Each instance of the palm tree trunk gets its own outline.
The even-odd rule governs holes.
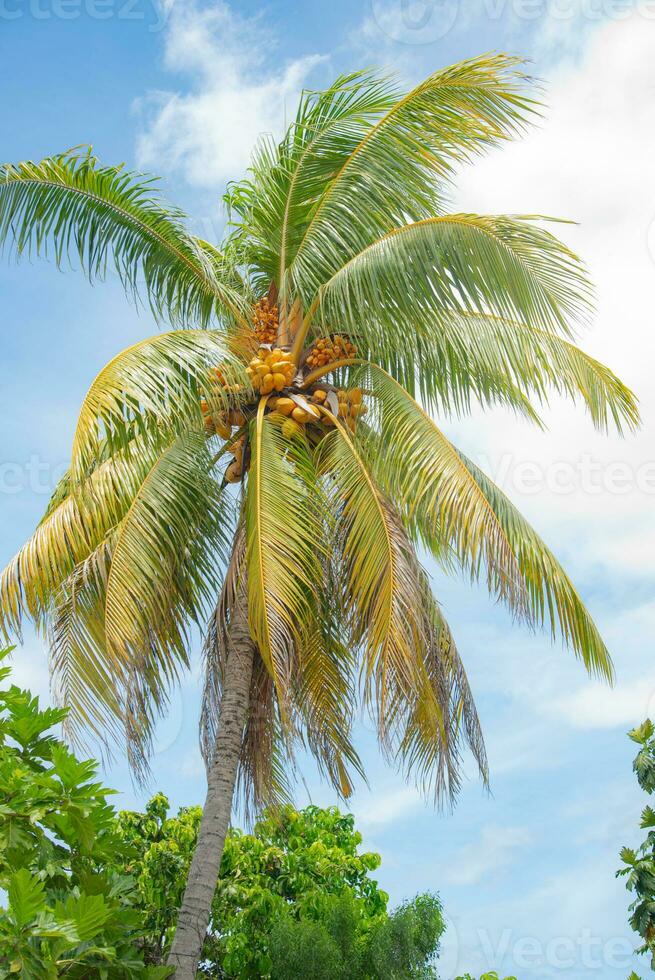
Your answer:
[[[175,967],[175,980],[194,980],[210,918],[211,907],[216,887],[225,840],[230,821],[235,783],[248,707],[255,648],[248,627],[246,588],[243,582],[234,606],[229,635],[229,646],[224,678],[220,717],[213,760],[208,775],[207,794],[197,842],[178,919],[176,932],[167,964]]]

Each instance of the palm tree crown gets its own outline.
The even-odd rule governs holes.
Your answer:
[[[407,94],[374,71],[341,76],[328,91],[304,93],[295,119],[281,142],[261,141],[246,179],[227,190],[231,227],[221,249],[190,235],[180,212],[164,205],[152,180],[100,163],[86,150],[0,169],[0,237],[20,253],[50,253],[59,264],[74,254],[92,280],[114,265],[129,292],[169,328],[119,354],[96,376],[83,403],[74,437],[70,467],[32,537],[4,570],[0,583],[0,618],[6,632],[16,633],[27,614],[48,634],[55,691],[69,709],[69,736],[125,741],[136,772],[145,772],[153,725],[188,658],[189,626],[209,620],[202,720],[204,754],[212,758],[232,619],[240,588],[247,589],[247,619],[256,650],[240,757],[241,786],[259,802],[283,791],[294,741],[307,745],[340,793],[350,793],[352,773],[362,769],[350,736],[359,694],[375,718],[384,754],[440,794],[457,791],[459,750],[468,743],[486,775],[483,743],[465,672],[416,550],[422,547],[442,566],[483,580],[520,620],[560,634],[590,671],[611,678],[610,655],[578,594],[555,558],[503,493],[450,442],[432,418],[499,403],[536,422],[550,390],[583,400],[596,427],[634,428],[638,420],[634,397],[610,371],[574,345],[575,330],[590,314],[590,286],[580,261],[537,218],[448,213],[448,187],[459,165],[522,130],[536,110],[515,60],[498,54],[439,70]]]

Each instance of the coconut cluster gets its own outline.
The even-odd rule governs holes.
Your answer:
[[[313,369],[323,367],[343,359],[352,358],[357,355],[357,349],[347,337],[340,334],[336,334],[330,337],[317,340],[311,349],[306,359],[307,366]]]
[[[261,345],[268,345],[272,346],[276,343],[279,325],[279,310],[277,305],[273,303],[265,296],[256,303],[253,310],[252,319],[253,326],[258,340]]]
[[[354,433],[359,418],[367,411],[361,388],[337,389],[328,383],[306,384],[309,371],[324,368],[357,356],[357,349],[347,336],[337,334],[316,340],[305,358],[298,363],[290,351],[276,345],[278,337],[279,311],[271,295],[260,299],[253,308],[252,322],[260,347],[245,368],[251,385],[245,386],[233,382],[226,364],[216,366],[209,371],[210,385],[220,385],[225,392],[241,394],[242,406],[213,412],[206,400],[200,402],[207,436],[217,435],[227,443],[226,449],[234,457],[225,471],[225,481],[232,483],[240,482],[248,470],[250,454],[246,423],[254,417],[259,397],[268,395],[264,411],[279,415],[283,437],[290,439],[305,432],[312,445],[318,443],[330,427],[340,423]]]
[[[273,391],[281,391],[292,383],[296,372],[296,366],[290,353],[280,348],[260,348],[257,354],[250,362],[246,370],[254,389],[263,395],[269,394]]]

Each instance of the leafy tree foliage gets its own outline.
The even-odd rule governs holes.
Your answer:
[[[37,698],[13,685],[0,691],[0,885],[8,895],[7,909],[0,909],[0,978],[18,975],[29,980],[48,980],[55,977],[159,980],[171,974],[162,964],[169,949],[202,814],[201,807],[186,807],[170,817],[168,799],[157,793],[142,812],[117,812],[106,799],[112,792],[96,780],[97,762],[78,760],[50,729],[65,720],[66,709],[41,709]],[[355,831],[353,818],[332,808],[309,807],[299,813],[290,806],[268,811],[248,835],[233,828],[226,843],[208,936],[204,946],[201,974],[217,978],[323,978],[357,980],[421,980],[435,975],[431,966],[444,926],[439,899],[426,894],[387,914],[388,897],[370,876],[380,863],[378,854],[358,852],[362,837]],[[9,677],[10,667],[1,667],[0,682]]]
[[[8,908],[0,910],[0,978],[19,975],[26,980],[45,980],[64,975],[71,978],[163,978],[171,973],[166,967],[146,966],[140,947],[141,917],[133,905],[135,882],[118,868],[123,849],[116,827],[114,810],[105,799],[110,792],[96,781],[97,763],[77,760],[65,745],[50,733],[52,726],[65,720],[66,710],[39,707],[38,699],[14,685],[0,692],[0,886],[7,892]],[[0,667],[0,681],[9,677],[10,667]],[[0,655],[3,661],[10,651],[4,650]]]
[[[238,978],[305,978],[410,980],[433,976],[430,965],[444,927],[440,903],[433,895],[420,896],[388,915],[388,897],[369,876],[380,864],[378,854],[357,852],[362,838],[355,830],[353,818],[333,808],[308,807],[300,812],[289,806],[267,811],[249,835],[233,828],[227,839],[200,971],[211,977]],[[177,816],[168,816],[168,800],[159,794],[148,803],[145,813],[123,812],[118,817],[119,832],[131,855],[128,870],[137,882],[138,906],[144,917],[144,941],[147,961],[158,962],[171,939],[202,812],[198,807],[182,808]]]
[[[655,971],[655,811],[650,805],[643,808],[640,827],[648,831],[645,841],[635,850],[625,847],[620,852],[624,867],[617,872],[617,876],[626,877],[626,888],[636,895],[629,908],[630,914],[629,921],[632,929],[641,936],[643,943],[638,952],[651,955],[651,967]],[[640,786],[649,795],[655,790],[655,726],[648,718],[643,724],[629,733],[629,737],[640,746],[633,763],[633,768]],[[629,980],[640,980],[634,973]]]

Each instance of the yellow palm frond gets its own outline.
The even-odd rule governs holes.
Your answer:
[[[124,677],[120,668],[107,654],[104,627],[104,592],[116,532],[112,531],[84,561],[80,562],[56,591],[46,618],[52,693],[57,704],[69,710],[63,728],[69,741],[79,749],[86,748],[89,734],[104,751],[110,743],[123,744],[123,708],[121,698]]]
[[[209,369],[219,364],[229,386],[239,385],[244,395],[252,392],[243,364],[222,332],[205,330],[178,330],[150,337],[121,352],[106,365],[95,379],[86,396],[80,412],[73,441],[71,471],[74,479],[80,480],[94,464],[105,446],[115,452],[125,447],[135,435],[155,443],[169,440],[172,433],[202,428],[200,397],[207,399],[214,414],[226,410],[231,403],[239,400],[230,387],[211,383]]]
[[[251,446],[252,458],[246,493],[247,566],[250,628],[264,661],[274,680],[279,697],[284,701],[289,687],[292,662],[310,621],[321,577],[321,545],[315,529],[317,513],[316,483],[309,448],[302,438],[286,439],[282,431],[283,417],[264,413],[266,399],[262,399],[251,429]]]
[[[588,671],[610,681],[615,677],[611,657],[591,616],[569,578],[553,554],[505,494],[469,459],[460,452],[460,457],[485,496],[502,526],[519,566],[528,594],[532,619],[539,625],[547,625],[554,639],[559,633],[564,641],[583,661]]]
[[[347,605],[344,601],[340,567],[331,555],[325,563],[319,606],[314,621],[298,654],[295,698],[298,704],[299,724],[302,739],[313,755],[321,772],[329,781],[341,798],[346,799],[352,795],[355,775],[365,780],[363,765],[354,747],[352,739],[356,708],[358,703],[356,678],[357,668],[357,649],[350,636],[344,614]]]
[[[342,596],[348,604],[348,627],[353,643],[364,650],[364,687],[367,703],[378,715],[381,725],[380,736],[384,739],[385,704],[391,684],[409,693],[415,686],[417,678],[416,650],[423,646],[423,625],[416,613],[418,583],[413,573],[415,565],[404,533],[378,488],[364,459],[347,430],[335,419],[337,429],[324,438],[318,449],[318,466],[329,478],[333,506],[337,515],[334,540],[342,559],[346,582]]]
[[[108,532],[120,522],[155,457],[152,452],[134,449],[102,462],[78,491],[71,493],[69,480],[62,481],[60,496],[51,503],[45,516],[27,542],[8,564],[0,576],[0,625],[5,633],[19,633],[24,614],[36,620],[47,611],[54,593],[78,564],[86,559],[105,538]]]
[[[528,598],[518,562],[504,528],[486,497],[449,440],[417,403],[392,377],[372,364],[366,371],[367,381],[375,395],[372,423],[379,433],[372,454],[376,477],[409,521],[420,529],[427,543],[435,540],[437,556],[442,553],[444,542],[474,579],[485,571],[489,589],[509,605],[518,616],[528,615]]]
[[[105,624],[108,648],[118,657],[129,661],[131,656],[146,648],[152,637],[162,637],[162,656],[166,656],[167,639],[170,629],[174,647],[181,654],[182,623],[188,617],[195,618],[211,599],[220,576],[221,550],[230,527],[223,496],[211,474],[211,462],[203,435],[188,433],[178,437],[162,452],[139,488],[118,528],[106,587]],[[191,555],[195,561],[193,588],[190,594],[179,594],[175,603],[170,602],[176,591],[177,571]]]
[[[488,765],[480,723],[467,677],[449,628],[426,580],[423,598],[427,643],[420,656],[425,668],[422,687],[416,687],[413,698],[405,699],[400,711],[402,722],[399,729],[394,758],[408,776],[413,776],[438,801],[445,798],[452,803],[461,786],[461,754],[466,747],[472,752],[484,783],[488,783]],[[434,724],[435,711],[428,710],[432,701],[439,705],[441,725]]]

